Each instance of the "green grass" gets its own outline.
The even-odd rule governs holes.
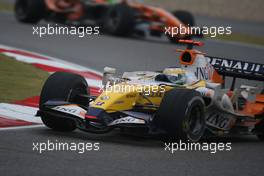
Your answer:
[[[211,39],[215,39],[228,41],[232,41],[244,43],[260,45],[264,45],[264,37],[260,36],[255,36],[244,34],[238,33],[234,33],[230,35],[218,35],[217,37],[213,38],[212,38],[208,36],[206,36],[206,38]]]
[[[13,5],[8,3],[2,2],[0,2],[0,11],[13,11]]]
[[[17,100],[21,100],[29,97],[39,95],[41,90],[42,86],[49,75],[49,74],[29,64],[24,63],[17,61],[14,59],[1,54],[0,55],[0,103],[3,102],[12,102]]]

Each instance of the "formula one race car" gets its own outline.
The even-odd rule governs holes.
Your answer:
[[[116,2],[109,0],[35,0],[16,0],[15,7],[15,14],[18,21],[26,23],[36,23],[43,19],[44,19],[58,23],[84,25],[94,25],[98,26],[105,31],[113,35],[124,36],[128,36],[133,34],[137,34],[141,36],[145,36],[145,31],[149,31],[150,35],[155,36],[162,36],[165,31],[165,27],[181,27],[187,29],[177,35],[173,35],[167,34],[168,38],[173,42],[177,41],[176,39],[190,38],[192,34],[190,30],[190,27],[195,25],[195,21],[193,15],[186,11],[176,11],[171,13],[161,8],[149,6],[143,4],[133,0],[124,0]]]
[[[98,97],[90,96],[88,84],[83,77],[71,73],[59,72],[52,74],[46,82],[41,92],[39,109],[38,114],[46,126],[55,130],[66,131],[72,131],[77,128],[84,131],[94,133],[106,133],[116,128],[127,130],[146,132],[148,134],[160,134],[173,139],[177,139],[193,141],[197,141],[204,137],[215,136],[256,134],[261,140],[264,140],[264,94],[263,87],[255,87],[242,85],[240,88],[235,88],[236,78],[242,78],[251,80],[264,81],[264,65],[260,64],[216,57],[206,56],[201,52],[193,49],[193,46],[200,46],[202,43],[189,40],[182,40],[178,41],[189,45],[186,50],[177,50],[181,52],[180,59],[181,67],[172,67],[166,68],[161,72],[142,71],[132,72],[126,72],[119,78],[115,76],[115,69],[111,68],[105,68],[102,84],[104,85],[103,90]],[[225,77],[233,77],[232,85],[230,89],[225,89]]]

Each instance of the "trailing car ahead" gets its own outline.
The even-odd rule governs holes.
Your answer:
[[[202,137],[215,136],[254,134],[264,141],[264,95],[255,87],[245,86],[235,89],[235,84],[236,78],[241,78],[262,81],[264,81],[264,65],[255,63],[241,61],[208,56],[205,56],[202,52],[192,49],[194,45],[201,45],[203,43],[186,40],[180,40],[181,43],[189,44],[187,50],[178,50],[181,52],[180,59],[181,68],[172,67],[166,68],[161,72],[151,72],[147,71],[135,72],[125,72],[122,77],[118,78],[114,77],[115,69],[109,68],[105,68],[104,78],[103,79],[104,91],[97,97],[90,96],[88,84],[83,77],[71,73],[59,72],[52,74],[45,83],[40,96],[40,101],[38,114],[46,126],[55,130],[66,131],[72,131],[77,128],[84,131],[94,133],[106,133],[115,128],[119,128],[123,130],[135,130],[144,131],[149,134],[165,134],[173,139],[177,139],[193,141],[199,141]],[[230,90],[224,89],[226,76],[233,76],[233,82]]]
[[[165,34],[165,29],[169,27],[179,27],[184,28],[184,32],[171,35],[167,34],[168,38],[173,42],[177,42],[180,39],[190,38],[192,34],[189,28],[195,25],[195,21],[193,15],[186,11],[181,11],[169,12],[161,8],[149,6],[132,0],[125,0],[114,3],[107,0],[89,0],[85,1],[79,0],[16,0],[15,7],[15,14],[18,21],[25,23],[37,23],[43,19],[57,23],[80,25],[95,25],[100,27],[104,31],[113,35],[122,36],[129,36],[133,34],[137,34],[140,36],[145,36],[145,31],[149,31],[150,35],[159,37]]]

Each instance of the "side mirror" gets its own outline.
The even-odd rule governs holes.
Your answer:
[[[104,69],[104,73],[115,74],[116,72],[116,68],[106,67]]]
[[[251,102],[255,102],[256,100],[256,96],[258,89],[257,87],[248,86],[244,85],[241,85],[240,90],[241,90],[241,94],[243,97],[244,98],[248,101]]]
[[[105,67],[104,70],[103,76],[102,83],[105,89],[105,87],[106,87],[108,82],[112,80],[110,79],[113,78],[116,73],[116,69],[114,68],[109,67]]]

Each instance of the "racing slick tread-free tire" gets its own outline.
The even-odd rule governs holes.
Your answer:
[[[264,114],[260,117],[262,117],[262,119],[260,123],[256,125],[255,129],[256,129],[258,134],[257,135],[258,139],[262,141],[264,141]]]
[[[260,139],[258,140],[264,141],[264,114],[262,114],[261,118],[262,116],[262,120],[257,126],[256,128],[260,133],[256,136]],[[264,95],[264,88],[261,92],[261,95]]]
[[[187,25],[191,26],[189,27],[195,26],[195,21],[194,17],[190,12],[182,10],[178,11],[176,11],[172,12],[173,15],[180,20],[183,24]],[[169,40],[173,43],[177,43],[179,38],[175,38],[175,37],[168,36]],[[185,37],[187,38],[182,38],[185,39],[189,39],[192,37],[190,36]]]
[[[107,13],[104,22],[103,27],[106,32],[112,35],[121,36],[127,36],[131,35],[134,29],[135,23],[135,21],[134,10],[127,5],[122,3],[110,7],[110,8]]]
[[[46,9],[44,0],[16,0],[15,5],[15,15],[17,20],[24,23],[33,23],[31,24],[37,23],[44,17]]]
[[[197,91],[188,89],[179,89],[175,88],[165,93],[160,106],[154,119],[154,123],[160,128],[164,130],[168,133],[169,140],[179,140],[195,142],[200,140],[204,133],[205,129],[205,107],[204,102],[201,96]]]
[[[181,10],[182,11],[176,11],[171,13],[176,17],[183,23],[186,25],[193,26],[195,26],[195,21],[194,17],[190,12]]]
[[[42,89],[40,97],[39,108],[41,110],[44,108],[43,105],[45,103],[49,100],[70,101],[69,102],[80,104],[84,106],[88,106],[89,101],[85,102],[79,102],[77,98],[76,99],[76,94],[80,93],[89,95],[88,91],[87,93],[88,85],[86,81],[82,76],[70,73],[62,72],[56,72],[49,77],[45,83]],[[72,131],[76,129],[76,125],[74,121],[70,119],[64,119],[60,117],[50,116],[44,114],[40,116],[42,120],[45,125],[50,128],[59,131]]]

